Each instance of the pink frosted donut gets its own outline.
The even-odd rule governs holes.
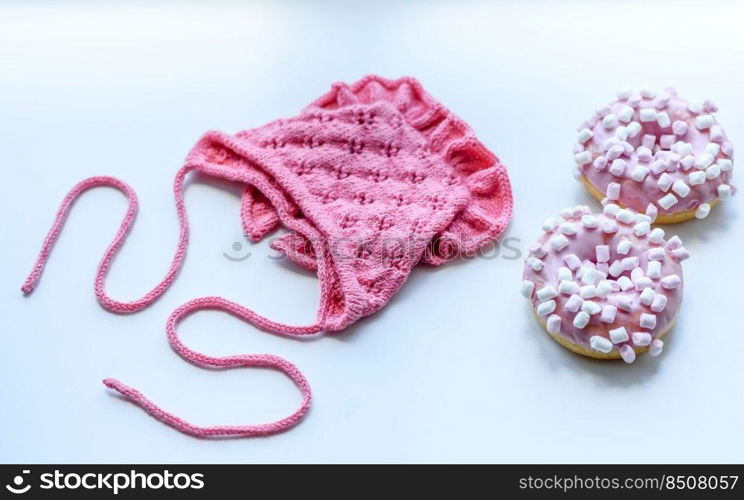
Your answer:
[[[588,121],[579,126],[577,143],[574,148],[574,158],[577,165],[577,177],[597,200],[607,198],[617,204],[646,214],[659,223],[672,223],[707,216],[713,206],[734,194],[735,188],[731,185],[733,162],[733,147],[713,115],[718,109],[713,103],[707,100],[702,103],[681,99],[672,88],[658,95],[648,89],[636,94],[629,91],[618,91],[618,100],[597,110]]]
[[[680,239],[675,236],[666,241],[664,230],[651,227],[649,216],[608,203],[601,214],[592,214],[586,205],[563,210],[560,219],[548,218],[543,225],[544,233],[530,249],[525,265],[521,290],[542,324],[554,339],[572,351],[594,358],[605,359],[621,359],[631,364],[638,354],[647,350],[655,357],[663,350],[661,337],[669,331],[676,320],[683,296],[683,276],[681,262],[689,256]]]

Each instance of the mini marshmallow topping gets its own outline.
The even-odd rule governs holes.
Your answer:
[[[652,217],[627,208],[621,208],[610,200],[603,200],[603,213],[591,214],[586,206],[578,206],[563,210],[561,222],[544,224],[542,234],[535,245],[530,246],[523,277],[522,291],[550,334],[565,346],[587,356],[622,359],[630,364],[645,350],[660,352],[661,343],[653,344],[672,327],[681,303],[682,295],[682,270],[680,262],[690,255],[676,235],[666,240],[664,230],[651,227]],[[534,265],[536,259],[543,266],[537,271]],[[614,224],[613,231],[607,232],[603,229]]]
[[[685,101],[671,87],[655,98],[633,93],[626,99],[621,99],[600,108],[596,115],[579,128],[578,139],[579,148],[574,151],[578,170],[578,177],[596,198],[606,197],[621,206],[645,213],[651,218],[650,222],[667,223],[706,217],[715,201],[727,199],[736,192],[731,183],[733,160],[733,148],[713,114],[717,108],[709,100]],[[616,232],[612,226],[608,226],[607,235]]]

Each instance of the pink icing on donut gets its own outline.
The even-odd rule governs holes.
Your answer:
[[[546,323],[549,332],[562,336],[572,342],[603,352],[618,350],[625,361],[631,363],[635,358],[624,346],[632,348],[654,345],[653,351],[658,353],[663,343],[656,337],[668,329],[674,321],[682,301],[683,290],[681,261],[688,256],[681,242],[676,236],[666,242],[662,228],[651,229],[648,217],[609,203],[601,214],[592,214],[585,205],[563,210],[561,219],[547,219],[543,226],[544,233],[532,247],[524,270],[522,292]]]
[[[701,104],[679,98],[672,88],[657,96],[647,91],[622,98],[600,109],[586,122],[579,127],[578,142],[574,149],[575,159],[580,172],[596,189],[615,199],[622,205],[644,213],[651,203],[659,213],[666,215],[696,209],[696,217],[703,218],[708,214],[710,201],[728,198],[736,189],[731,185],[733,162],[733,147],[712,114],[718,108],[708,100]]]

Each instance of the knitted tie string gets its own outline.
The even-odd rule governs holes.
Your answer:
[[[112,378],[107,378],[102,382],[108,387],[115,390],[140,407],[155,418],[181,432],[198,437],[252,437],[269,435],[289,429],[301,421],[310,408],[312,397],[308,381],[299,369],[293,364],[278,356],[267,354],[246,354],[222,357],[209,356],[195,351],[183,344],[177,333],[176,328],[181,319],[199,310],[221,310],[246,321],[266,331],[287,336],[304,336],[318,333],[323,330],[318,324],[305,327],[294,327],[274,322],[263,317],[243,306],[219,297],[204,297],[190,301],[176,309],[169,317],[166,328],[168,339],[172,348],[186,360],[199,367],[225,369],[243,367],[269,368],[282,372],[293,381],[302,394],[302,403],[291,415],[271,423],[239,426],[234,425],[205,427],[192,424],[162,409],[138,391]]]
[[[138,391],[112,378],[108,378],[103,381],[105,385],[117,391],[156,418],[179,431],[198,437],[224,436],[243,437],[268,435],[285,430],[297,424],[309,410],[312,398],[309,384],[304,376],[296,366],[280,357],[266,354],[213,357],[191,350],[182,343],[176,332],[176,325],[184,317],[199,310],[222,310],[246,321],[265,331],[286,336],[302,336],[315,334],[322,331],[320,324],[302,327],[291,326],[272,321],[243,306],[219,297],[204,297],[187,302],[172,313],[167,324],[167,335],[172,348],[186,360],[200,367],[209,368],[261,367],[274,369],[287,375],[300,390],[303,398],[300,407],[290,415],[274,422],[256,425],[203,427],[197,426],[161,409]],[[177,248],[169,270],[162,281],[140,299],[129,302],[120,302],[109,297],[105,291],[105,278],[114,259],[124,242],[134,222],[138,208],[137,194],[128,184],[115,178],[106,176],[93,177],[83,180],[70,190],[61,203],[52,226],[44,241],[39,255],[22,288],[24,294],[32,293],[40,279],[47,261],[75,201],[90,189],[98,187],[112,187],[124,193],[128,200],[128,207],[117,233],[105,252],[98,266],[95,282],[95,293],[103,308],[116,313],[133,313],[145,308],[160,297],[172,283],[183,262],[188,242],[188,225],[183,197],[183,184],[186,174],[196,167],[187,165],[178,171],[173,185],[180,230]]]
[[[128,200],[128,209],[113,240],[106,250],[98,266],[94,284],[95,293],[98,300],[105,309],[117,313],[133,313],[143,309],[159,298],[173,282],[184,260],[188,241],[188,225],[183,197],[183,184],[185,175],[195,167],[187,165],[179,170],[175,178],[173,189],[175,198],[180,231],[177,247],[169,269],[161,282],[139,299],[128,302],[122,302],[111,298],[105,291],[105,280],[114,259],[124,242],[136,217],[138,206],[136,193],[128,184],[116,178],[107,176],[98,176],[85,179],[72,188],[65,197],[58,210],[53,223],[44,241],[36,262],[21,289],[24,294],[32,293],[40,279],[48,259],[74,203],[79,197],[90,189],[103,186],[115,188],[124,193]]]

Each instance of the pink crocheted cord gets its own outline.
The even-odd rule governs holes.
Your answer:
[[[172,312],[166,326],[169,343],[180,356],[197,366],[212,368],[263,367],[283,372],[298,386],[304,399],[292,415],[271,423],[261,425],[198,427],[160,409],[138,391],[110,378],[103,382],[172,428],[197,437],[229,436],[243,437],[273,434],[294,427],[310,409],[311,397],[310,385],[296,366],[274,355],[207,356],[185,347],[176,333],[177,322],[193,312],[209,309],[224,311],[270,333],[295,337],[338,331],[382,308],[402,285],[412,269],[418,262],[439,265],[460,254],[470,254],[503,232],[511,216],[512,198],[507,172],[494,155],[478,141],[469,127],[435,100],[411,77],[390,81],[371,75],[350,86],[340,83],[294,118],[274,121],[262,127],[230,135],[217,132],[207,132],[187,157],[186,165],[177,173],[173,188],[181,231],[173,261],[163,280],[139,300],[119,303],[105,293],[105,277],[133,222],[138,207],[135,193],[127,184],[110,177],[94,177],[80,182],[65,197],[33,268],[22,289],[27,295],[33,291],[75,199],[92,187],[105,186],[117,188],[129,198],[129,207],[118,231],[99,264],[95,281],[95,294],[104,308],[115,313],[135,313],[158,299],[172,283],[184,260],[188,238],[188,227],[183,200],[183,181],[190,170],[245,184],[241,216],[247,236],[257,242],[281,224],[290,231],[271,245],[301,266],[317,271],[321,290],[316,323],[301,328],[274,322],[238,304],[219,297],[205,297],[190,301]]]

